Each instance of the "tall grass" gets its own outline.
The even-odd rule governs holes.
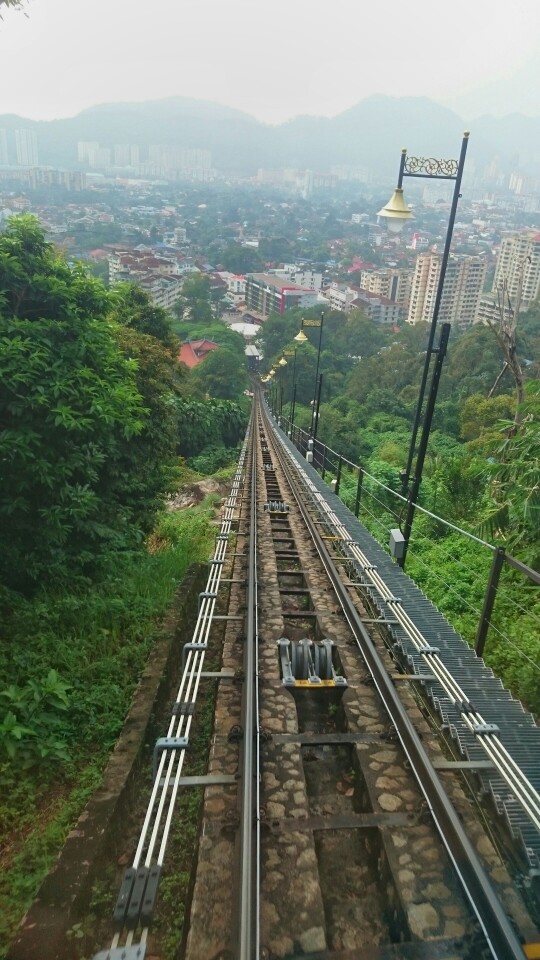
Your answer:
[[[4,612],[4,632],[0,642],[0,688],[11,690],[16,724],[23,732],[7,751],[9,737],[3,736],[0,754],[0,839],[8,841],[0,872],[0,956],[68,832],[80,812],[93,786],[119,733],[132,696],[175,590],[190,565],[210,557],[216,532],[214,496],[197,507],[179,513],[163,513],[153,537],[139,552],[111,557],[108,576],[101,581],[69,593],[44,588],[32,601],[13,594],[0,596]],[[53,698],[39,698],[52,671],[67,694],[67,708],[55,711]],[[46,758],[41,756],[45,735],[60,747]],[[37,691],[37,707],[30,709],[28,691]],[[51,789],[59,802],[50,803]],[[5,719],[0,708],[0,727]]]

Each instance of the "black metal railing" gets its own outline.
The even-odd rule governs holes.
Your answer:
[[[371,497],[379,511],[386,510],[394,525],[400,526],[401,516],[408,503],[408,498],[397,492],[372,475],[363,465],[352,462],[311,434],[291,422],[284,414],[275,418],[278,427],[282,429],[305,460],[310,462],[336,495],[340,497],[340,490],[344,474],[354,475],[356,479],[354,502],[348,497],[348,504],[355,517],[359,518],[362,510],[373,519],[378,521],[377,525],[388,533],[383,523],[365,505],[366,496]],[[502,571],[505,566],[518,572],[532,584],[540,585],[540,573],[510,555],[504,547],[491,544],[426,509],[416,502],[414,508],[450,530],[474,541],[486,550],[492,551],[493,559],[485,588],[482,609],[476,612],[479,616],[474,645],[477,656],[483,656],[489,629],[493,626],[493,615]],[[383,547],[389,547],[374,530],[372,524],[367,524],[372,534]],[[381,495],[376,496],[372,490],[378,487]],[[395,510],[389,505],[395,499]]]

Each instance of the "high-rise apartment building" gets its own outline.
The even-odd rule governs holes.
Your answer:
[[[118,167],[125,167],[130,165],[130,160],[131,148],[129,144],[114,144],[113,151],[114,165]]]
[[[462,327],[467,327],[475,322],[476,314],[486,275],[487,265],[485,256],[451,256],[448,261],[439,313],[439,321]],[[442,257],[437,254],[426,254],[418,256],[413,278],[407,322],[413,324],[420,322],[432,323]]]
[[[15,145],[17,166],[38,166],[38,161],[37,137],[35,133],[31,130],[27,129],[15,129]]]
[[[78,141],[77,146],[77,157],[79,162],[88,164],[90,166],[95,166],[96,164],[97,153],[99,149],[99,143],[96,141]]]
[[[497,260],[493,286],[493,293],[505,287],[515,309],[520,283],[521,285],[521,299],[520,310],[527,310],[532,301],[538,298],[540,294],[540,235],[534,231],[526,231],[503,239]]]
[[[7,133],[5,129],[0,129],[0,165],[8,165],[9,161],[8,150],[8,144]]]
[[[211,154],[209,150],[183,148],[176,146],[156,144],[149,146],[148,153],[149,164],[154,166],[156,173],[161,172],[165,174],[172,171],[190,176],[199,173],[209,173],[211,169]]]

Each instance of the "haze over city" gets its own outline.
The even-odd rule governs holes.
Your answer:
[[[540,7],[536,0],[515,0],[510,9],[499,0],[456,0],[445,10],[425,0],[406,5],[387,0],[370,6],[347,0],[332,3],[276,0],[272,7],[249,0],[230,0],[228,4],[191,5],[164,0],[156,8],[141,0],[96,0],[91,4],[60,0],[28,0],[22,9],[4,9],[0,30],[0,113],[12,113],[35,120],[67,117],[100,102],[142,101],[175,95],[215,101],[244,111],[267,123],[280,123],[300,114],[332,116],[370,95],[427,96],[454,109],[468,121],[484,113],[538,115]]]

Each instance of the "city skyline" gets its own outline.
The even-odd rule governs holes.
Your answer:
[[[97,0],[91,5],[75,5],[67,0],[28,0],[23,11],[6,9],[0,22],[0,113],[14,113],[29,119],[50,119],[71,116],[98,103],[146,101],[171,96],[211,100],[246,112],[267,123],[281,123],[301,114],[334,116],[370,95],[427,96],[454,109],[468,120],[484,112],[499,115],[515,112],[538,116],[540,7],[535,0],[515,0],[510,18],[507,5],[480,0],[473,6],[465,0],[456,0],[444,21],[427,0],[418,0],[412,12],[387,0],[366,10],[352,0],[337,0],[330,19],[326,5],[299,0],[292,4],[276,0],[270,18],[267,9],[248,0],[233,0],[225,7],[181,7],[172,0],[162,0],[158,15],[139,0],[117,0],[113,5]]]

